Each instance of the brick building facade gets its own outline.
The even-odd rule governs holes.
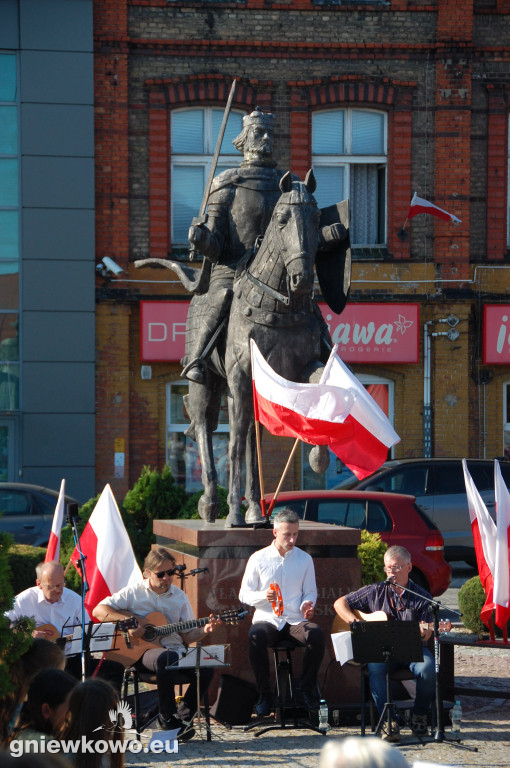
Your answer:
[[[276,157],[279,166],[303,177],[312,165],[318,169],[319,192],[332,173],[353,196],[354,240],[350,327],[340,326],[342,318],[331,318],[343,356],[365,383],[382,387],[388,411],[402,440],[393,452],[396,457],[425,455],[495,457],[510,449],[510,324],[509,201],[508,195],[510,87],[510,2],[506,0],[397,0],[355,3],[332,0],[247,0],[243,2],[151,0],[94,0],[95,74],[96,258],[111,257],[125,270],[119,277],[96,277],[96,489],[110,481],[119,498],[135,482],[144,463],[160,467],[167,461],[176,461],[178,479],[195,489],[192,447],[184,443],[182,413],[177,413],[184,389],[178,358],[144,352],[142,312],[155,302],[170,301],[168,318],[190,299],[171,271],[134,268],[136,258],[187,258],[180,230],[185,193],[178,181],[200,157],[188,161],[177,149],[177,116],[198,110],[205,121],[224,107],[232,79],[239,80],[232,111],[242,115],[259,105],[275,114]],[[411,351],[401,359],[369,338],[375,304],[389,306],[379,329],[399,342],[407,331],[412,337]],[[399,237],[414,191],[463,220],[460,226],[423,214],[406,223],[406,238]],[[282,441],[264,436],[266,490],[273,490],[286,459]],[[362,127],[380,125],[381,148],[355,152]],[[305,457],[297,456],[286,483],[290,489],[309,483]],[[363,204],[372,219],[375,199],[378,209],[372,236],[363,220]],[[338,147],[338,120],[345,129],[345,145]],[[334,486],[336,466],[324,482]],[[363,168],[372,181],[362,186]]]

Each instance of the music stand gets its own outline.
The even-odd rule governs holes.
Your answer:
[[[386,701],[375,730],[375,736],[379,735],[385,719],[387,723],[387,731],[390,736],[392,732],[392,712],[393,704],[391,696],[390,664],[394,662],[404,664],[423,660],[423,650],[419,621],[400,621],[396,622],[386,621],[364,621],[351,623],[352,636],[353,660],[359,664],[376,663],[386,663]]]

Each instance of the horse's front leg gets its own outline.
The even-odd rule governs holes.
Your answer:
[[[327,445],[314,445],[310,451],[309,456],[309,462],[310,466],[315,473],[320,474],[324,473],[328,469],[330,462],[330,455]],[[307,371],[306,380],[310,383],[319,383],[323,373],[324,365],[320,361],[316,360],[310,363]]]
[[[219,513],[220,507],[217,491],[218,481],[214,459],[212,431],[209,424],[208,409],[219,407],[219,397],[212,398],[210,390],[206,389],[203,385],[190,382],[189,393],[185,398],[186,408],[192,419],[194,435],[197,445],[201,463],[201,476],[204,492],[198,503],[198,510],[201,518],[208,522],[214,522]]]
[[[231,380],[229,376],[229,453],[230,469],[229,492],[228,497],[229,513],[226,519],[225,527],[231,527],[244,525],[245,521],[241,513],[242,487],[242,474],[243,464],[246,452],[246,442],[252,414],[251,397],[251,382],[242,372],[239,365]]]
[[[256,447],[256,438],[254,418],[252,414],[247,434],[246,443],[246,483],[245,492],[246,502],[248,507],[246,512],[245,519],[246,523],[251,524],[262,521],[260,502],[261,495],[258,468],[258,457]]]

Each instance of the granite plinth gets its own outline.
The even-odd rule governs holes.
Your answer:
[[[157,543],[171,550],[178,564],[185,564],[188,571],[198,568],[207,568],[208,572],[184,579],[183,588],[191,602],[195,615],[201,617],[239,607],[238,593],[247,561],[252,553],[270,544],[273,539],[272,529],[235,528],[226,530],[223,519],[209,525],[200,520],[154,520],[154,527]],[[316,522],[301,521],[298,546],[312,556],[314,561],[318,594],[314,620],[321,626],[326,636],[326,652],[319,674],[318,683],[330,707],[341,707],[359,700],[359,670],[349,666],[342,667],[335,661],[330,636],[334,615],[333,604],[338,597],[358,588],[361,584],[361,564],[357,556],[357,547],[360,542],[360,531]],[[252,682],[254,680],[248,658],[248,635],[251,619],[248,617],[235,626],[222,625],[211,637],[211,642],[230,644],[231,652],[228,673]],[[302,650],[298,649],[293,653],[295,674],[299,678]]]

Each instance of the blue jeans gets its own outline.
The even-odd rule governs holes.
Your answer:
[[[401,669],[410,669],[416,681],[416,697],[413,710],[417,714],[426,714],[434,696],[435,688],[435,667],[433,655],[427,648],[423,648],[423,661],[404,664],[392,663],[389,668],[391,672]],[[368,663],[369,682],[370,688],[377,710],[382,713],[386,699],[386,663]]]

